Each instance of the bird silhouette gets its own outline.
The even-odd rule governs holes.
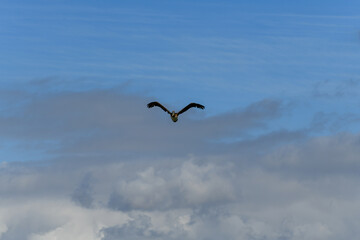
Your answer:
[[[183,113],[187,111],[189,109],[193,107],[200,108],[200,109],[204,109],[205,107],[203,105],[196,103],[192,103],[188,104],[188,105],[178,112],[177,113],[174,111],[171,112],[166,108],[158,102],[151,102],[147,104],[148,109],[149,108],[151,108],[155,106],[159,107],[170,115],[173,122],[177,122],[178,120],[178,116]]]

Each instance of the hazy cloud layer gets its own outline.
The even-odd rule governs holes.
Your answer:
[[[182,155],[185,151],[189,153],[202,152],[209,150],[207,146],[210,141],[229,136],[240,136],[252,129],[261,129],[266,127],[266,121],[279,116],[285,107],[282,102],[274,100],[263,100],[250,105],[246,108],[237,110],[218,116],[205,118],[192,109],[180,116],[180,121],[175,124],[169,120],[169,116],[159,108],[149,110],[145,107],[149,100],[133,95],[127,95],[117,91],[105,90],[101,91],[53,93],[39,96],[35,94],[25,103],[15,108],[14,113],[9,116],[0,116],[0,130],[4,136],[31,144],[37,143],[40,148],[47,147],[58,154],[88,154],[92,155],[97,154],[108,155],[121,153],[149,153]],[[198,119],[190,119],[191,114],[196,115]]]
[[[341,97],[348,97],[355,96],[359,94],[359,88],[358,88],[360,80],[358,79],[347,79],[349,80],[336,81],[332,81],[328,80],[320,81],[315,84],[314,83],[313,91],[313,95],[314,97],[323,98],[331,98],[338,99]]]
[[[96,240],[129,239],[289,239],[349,239],[360,234],[357,225],[360,219],[359,171],[360,167],[359,153],[360,138],[358,134],[338,133],[326,136],[312,136],[308,132],[317,127],[314,123],[308,128],[294,131],[283,128],[269,129],[269,122],[280,118],[289,111],[284,102],[268,99],[253,103],[247,107],[211,117],[193,109],[182,116],[175,125],[161,109],[146,109],[146,103],[152,99],[113,90],[101,91],[65,92],[38,95],[27,92],[16,92],[25,98],[15,97],[10,101],[13,105],[12,112],[0,115],[0,129],[3,141],[12,141],[19,151],[40,150],[44,152],[42,160],[37,162],[14,162],[3,160],[0,166],[0,240],[20,239],[41,240],[63,239]],[[232,141],[222,141],[228,137]]]

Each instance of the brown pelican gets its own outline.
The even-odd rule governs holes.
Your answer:
[[[200,109],[204,109],[205,107],[203,105],[195,103],[191,103],[189,104],[180,111],[177,113],[174,111],[171,112],[158,102],[149,102],[151,103],[147,104],[148,108],[153,108],[151,107],[157,106],[164,110],[166,112],[171,115],[171,118],[173,122],[176,122],[178,119],[178,115],[182,114],[183,113],[189,109],[193,107],[200,108]]]

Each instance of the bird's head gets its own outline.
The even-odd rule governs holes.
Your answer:
[[[178,120],[178,115],[179,114],[175,113],[175,111],[172,111],[171,116],[172,121],[175,122]]]

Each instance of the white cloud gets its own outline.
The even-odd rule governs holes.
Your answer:
[[[63,93],[41,97],[21,107],[19,111],[11,116],[0,116],[0,124],[6,138],[21,139],[19,149],[27,149],[21,144],[28,143],[27,148],[35,147],[31,144],[34,139],[42,143],[35,148],[46,148],[46,142],[56,139],[55,145],[46,150],[53,159],[36,162],[3,162],[0,166],[0,240],[25,239],[35,240],[68,239],[104,240],[121,239],[208,239],[285,239],[289,240],[312,239],[349,239],[360,234],[356,223],[360,221],[360,195],[356,189],[360,182],[357,173],[359,169],[359,135],[347,133],[318,137],[308,137],[305,131],[275,131],[250,139],[245,135],[250,129],[266,129],[268,121],[282,115],[282,102],[269,100],[257,102],[244,109],[200,120],[185,119],[177,124],[162,120],[160,115],[147,109],[145,100],[138,96],[129,96],[113,91],[105,92]],[[230,135],[235,137],[242,135],[239,142],[220,143],[212,140]]]
[[[170,168],[156,161],[139,166],[132,162],[120,163],[121,167],[108,163],[98,168],[94,166],[86,170],[93,173],[91,197],[95,200],[92,207],[84,207],[71,200],[71,191],[82,186],[83,178],[72,177],[84,171],[80,168],[72,170],[75,172],[63,172],[63,180],[68,189],[62,193],[49,191],[48,196],[36,191],[30,196],[22,194],[22,189],[17,189],[0,202],[0,212],[1,240],[14,239],[18,238],[35,240],[46,239],[102,239],[106,240],[123,238],[128,239],[244,239],[339,239],[339,237],[350,237],[357,229],[356,224],[348,224],[349,220],[354,223],[359,221],[359,194],[343,195],[336,185],[337,177],[306,179],[300,179],[264,169],[249,167],[241,169],[235,164],[224,166],[214,162],[199,163],[197,157],[173,163]],[[360,178],[351,178],[345,175],[341,183],[346,189],[359,183]],[[114,191],[121,196],[123,202],[115,202],[108,208],[107,203]],[[49,176],[54,169],[47,169],[51,172],[37,172],[38,178],[43,179],[42,175]],[[117,168],[118,175],[107,175],[102,173],[110,173]]]
[[[145,210],[156,209],[168,209],[192,207],[198,207],[202,205],[217,204],[231,201],[236,198],[236,193],[230,176],[225,176],[226,170],[212,164],[207,164],[203,166],[197,165],[190,161],[187,161],[174,168],[169,168],[156,170],[152,167],[137,173],[137,177],[131,181],[122,180],[117,184],[116,189],[111,198],[109,204],[111,208],[122,210],[141,209]]]

